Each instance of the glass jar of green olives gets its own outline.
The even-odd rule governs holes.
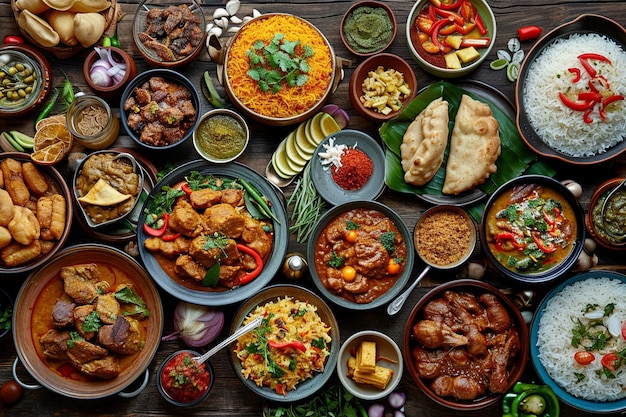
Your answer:
[[[42,101],[49,91],[50,83],[50,76],[45,59],[37,52],[32,52],[24,46],[18,46],[11,45],[0,48],[0,116],[17,116],[33,109]]]

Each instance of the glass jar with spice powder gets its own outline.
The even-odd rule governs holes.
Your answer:
[[[76,141],[87,148],[96,150],[108,148],[117,138],[119,133],[119,120],[106,101],[97,96],[81,94],[76,96],[69,108],[67,114],[67,125],[68,129]]]

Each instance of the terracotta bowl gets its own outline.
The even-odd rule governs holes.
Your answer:
[[[192,0],[187,0],[176,4],[176,6],[187,5],[199,22],[201,37],[198,42],[189,53],[181,54],[180,55],[174,54],[172,58],[165,59],[156,52],[156,50],[146,47],[140,38],[140,33],[146,31],[149,11],[155,9],[163,10],[172,5],[167,2],[163,2],[159,0],[142,0],[137,6],[134,16],[132,31],[134,43],[144,59],[150,66],[162,68],[177,68],[188,64],[195,60],[204,48],[206,35],[205,28],[206,23],[204,13],[201,6],[200,1]],[[170,41],[163,40],[162,45]]]
[[[567,273],[575,264],[583,248],[583,244],[586,234],[583,210],[578,201],[568,189],[558,181],[550,177],[539,175],[523,175],[509,181],[498,188],[487,200],[479,229],[479,235],[482,249],[487,259],[501,275],[511,280],[523,283],[542,284],[555,280]],[[533,185],[545,190],[550,190],[554,193],[553,198],[561,202],[562,206],[561,214],[567,219],[572,236],[566,236],[565,251],[560,253],[561,248],[549,253],[544,257],[545,261],[543,265],[536,264],[528,267],[521,264],[514,266],[510,263],[509,255],[517,253],[505,250],[498,250],[488,226],[501,208],[493,209],[494,204],[500,197],[504,198],[513,194],[515,189],[532,186]],[[527,242],[527,248],[533,250],[540,249],[535,242],[534,248],[532,242]],[[557,248],[563,246],[560,242],[556,242]],[[518,262],[526,262],[519,257]],[[503,229],[499,229],[494,232],[502,232]]]
[[[0,47],[0,54],[10,57],[11,62],[19,63],[23,65],[35,75],[34,86],[32,92],[23,99],[8,100],[7,98],[0,99],[0,118],[7,118],[21,117],[33,112],[45,101],[51,92],[53,84],[52,75],[52,68],[49,62],[41,52],[34,48],[26,45],[7,44]],[[18,72],[22,80],[30,76],[22,71]]]
[[[362,116],[370,120],[377,122],[383,122],[391,119],[397,116],[403,109],[415,96],[417,92],[418,84],[417,78],[414,71],[407,61],[396,55],[388,53],[380,53],[368,58],[359,65],[354,71],[351,77],[349,85],[349,97],[353,108]],[[376,71],[378,67],[383,67],[384,71],[392,69],[401,73],[410,91],[402,100],[402,107],[397,110],[393,110],[387,114],[382,113],[372,108],[365,107],[359,98],[364,95],[362,86],[363,82],[367,79],[371,71]]]
[[[352,53],[358,56],[371,56],[382,52],[388,48],[394,41],[397,31],[397,23],[392,9],[385,3],[378,1],[365,0],[358,2],[352,4],[345,13],[340,24],[340,35],[345,47]],[[367,48],[367,51],[366,51],[351,43],[349,34],[347,34],[345,29],[346,21],[352,19],[352,15],[355,10],[362,7],[366,7],[374,9],[382,9],[388,16],[392,26],[392,32],[390,38],[386,44],[376,49]],[[371,28],[362,28],[367,31],[369,36],[376,37],[382,35],[378,32],[371,31]]]
[[[69,247],[60,252],[44,266],[31,274],[21,288],[17,296],[15,306],[15,324],[13,335],[18,357],[26,369],[39,384],[58,394],[77,399],[96,399],[120,393],[146,372],[156,352],[160,342],[163,324],[163,312],[160,297],[155,285],[150,277],[138,262],[122,251],[108,246],[96,244],[87,244]],[[60,363],[47,363],[43,358],[42,349],[38,340],[41,332],[48,331],[46,326],[33,326],[33,311],[51,311],[52,307],[40,301],[42,294],[48,291],[63,291],[63,285],[59,275],[63,267],[86,263],[86,262],[104,266],[112,271],[112,276],[117,279],[115,274],[124,274],[132,280],[134,289],[144,301],[150,313],[147,323],[145,342],[143,349],[122,363],[121,373],[115,378],[107,380],[65,376],[59,371]]]
[[[0,274],[21,274],[30,271],[47,263],[64,245],[69,235],[73,218],[73,208],[72,195],[64,178],[57,169],[50,165],[36,165],[39,169],[46,177],[50,185],[48,194],[54,193],[62,195],[65,199],[65,226],[62,234],[59,239],[52,240],[53,244],[52,248],[48,252],[44,253],[26,263],[14,266],[9,266],[0,260]],[[31,162],[30,154],[14,152],[1,153],[0,161],[11,158],[22,163]]]
[[[596,242],[605,248],[613,250],[626,251],[626,241],[618,243],[610,238],[602,229],[602,225],[593,219],[595,215],[594,213],[600,214],[602,209],[602,203],[610,191],[611,191],[622,182],[625,178],[613,178],[604,182],[597,187],[591,197],[589,208],[585,216],[585,223],[588,231]]]
[[[472,3],[482,18],[488,33],[483,36],[491,39],[490,43],[485,47],[475,48],[480,55],[479,58],[465,65],[458,69],[448,69],[443,62],[439,65],[434,64],[429,60],[424,57],[428,54],[421,45],[418,36],[416,21],[424,7],[430,4],[430,0],[419,0],[413,6],[409,13],[406,25],[406,40],[411,54],[420,67],[427,72],[437,77],[446,78],[457,78],[468,74],[480,67],[489,54],[495,44],[497,31],[496,19],[491,8],[486,0],[472,0]]]
[[[118,97],[123,91],[126,84],[136,76],[137,72],[136,64],[132,56],[125,51],[119,48],[110,46],[102,49],[110,49],[113,59],[126,65],[126,71],[124,76],[121,81],[111,86],[104,87],[94,84],[90,76],[91,66],[101,57],[94,48],[85,59],[83,66],[83,75],[90,88],[99,96],[105,98],[111,98]]]
[[[467,279],[447,282],[431,290],[418,301],[409,315],[404,332],[403,353],[405,365],[411,377],[422,391],[431,399],[437,403],[448,408],[465,411],[475,411],[496,404],[501,400],[503,393],[509,391],[516,382],[521,378],[529,358],[529,336],[527,327],[520,312],[510,300],[505,295],[492,285],[485,282]],[[424,307],[433,300],[442,298],[445,291],[471,294],[477,297],[483,294],[493,294],[511,318],[512,327],[516,330],[519,337],[519,351],[508,361],[507,370],[507,381],[502,393],[493,393],[488,390],[483,394],[472,400],[460,400],[453,397],[443,397],[436,394],[431,387],[432,380],[421,376],[412,351],[419,348],[434,352],[438,350],[437,348],[424,348],[413,334],[413,327],[424,318]]]

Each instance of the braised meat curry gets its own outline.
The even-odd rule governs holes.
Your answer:
[[[390,218],[377,210],[369,209],[353,209],[340,214],[329,222],[320,233],[315,245],[315,268],[322,283],[332,293],[353,302],[361,304],[368,303],[379,297],[392,287],[404,269],[407,252],[406,244],[400,231]]]
[[[32,325],[33,338],[39,341],[37,348],[40,355],[50,368],[66,377],[78,380],[101,379],[107,380],[117,377],[123,370],[132,365],[134,358],[142,350],[146,340],[149,312],[148,308],[135,287],[132,278],[123,270],[108,264],[90,263],[63,267],[59,273],[58,279],[53,279],[39,296],[33,308]]]

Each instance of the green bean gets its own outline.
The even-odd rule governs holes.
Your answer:
[[[291,217],[293,223],[290,228],[290,233],[295,233],[297,236],[297,242],[300,243],[307,240],[317,221],[326,209],[326,204],[316,191],[310,176],[310,162],[304,169],[301,177],[297,182],[294,190],[287,203],[288,206],[293,204],[293,209]]]
[[[253,185],[249,183],[245,180],[239,177],[239,181],[244,188],[246,192],[248,192],[252,199],[258,203],[260,208],[264,213],[275,221],[279,224],[281,223],[273,213],[270,207],[265,199]]]

